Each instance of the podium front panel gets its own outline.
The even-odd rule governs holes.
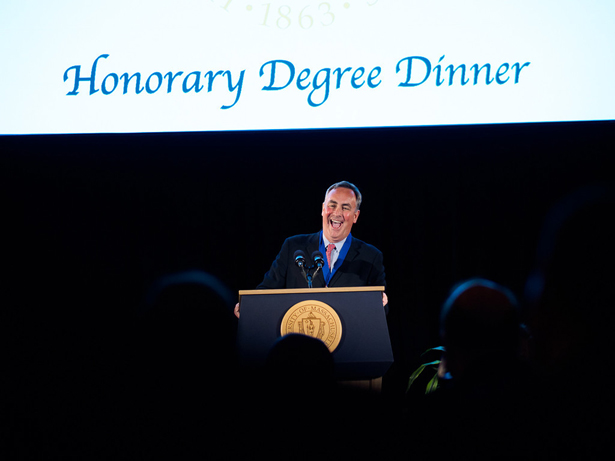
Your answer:
[[[339,344],[332,353],[335,365],[336,376],[340,379],[369,379],[383,376],[393,362],[393,358],[386,319],[382,303],[382,287],[359,288],[336,288],[304,290],[257,290],[240,292],[241,311],[238,333],[238,350],[240,358],[245,365],[258,367],[264,365],[271,348],[280,337],[282,320],[289,309],[299,303],[312,300],[324,303],[333,309],[341,320],[341,338]]]

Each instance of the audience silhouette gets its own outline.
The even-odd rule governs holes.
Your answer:
[[[524,317],[531,333],[531,357],[536,380],[535,417],[542,433],[540,455],[586,459],[591,456],[615,454],[610,439],[615,430],[613,420],[614,398],[609,386],[614,376],[613,365],[615,338],[613,334],[615,306],[613,289],[615,277],[615,222],[613,218],[615,210],[615,193],[610,185],[600,184],[582,188],[570,194],[552,209],[545,221],[538,247],[535,268],[526,285],[526,301]]]
[[[237,384],[235,350],[236,320],[232,313],[233,297],[228,288],[212,275],[201,271],[187,271],[163,277],[153,284],[147,295],[135,327],[136,342],[130,371],[133,385],[130,399],[126,402],[131,411],[133,449],[140,454],[178,456],[206,456],[215,447],[224,446],[231,436],[229,427],[235,416],[228,403],[234,398]]]
[[[452,458],[483,459],[505,459],[527,455],[529,440],[524,425],[528,409],[525,403],[526,377],[520,357],[521,328],[517,300],[507,288],[485,279],[471,279],[456,286],[444,304],[441,313],[441,339],[445,348],[441,365],[443,375],[438,389],[409,410],[410,427],[416,437],[411,446],[425,456],[440,459]]]

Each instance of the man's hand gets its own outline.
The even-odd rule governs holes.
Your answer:
[[[234,311],[235,316],[238,318],[240,317],[240,306],[238,302],[235,306]]]

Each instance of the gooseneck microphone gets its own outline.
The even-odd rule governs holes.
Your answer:
[[[294,259],[295,263],[298,267],[303,268],[305,265],[305,253],[301,250],[297,250],[294,254]]]
[[[312,259],[316,268],[316,270],[313,275],[315,276],[320,269],[324,266],[324,259],[322,253],[319,251],[314,251],[312,254]]]
[[[320,270],[324,265],[324,258],[321,252],[317,250],[312,253],[312,258],[316,267]]]
[[[324,265],[324,259],[322,253],[319,251],[314,251],[312,254],[312,260],[314,261],[314,265],[306,268],[305,253],[301,250],[295,250],[293,257],[295,265],[300,269],[308,285],[308,288],[312,288],[312,279]],[[312,274],[312,272],[315,268],[315,270]]]
[[[304,277],[308,283],[309,287],[311,285],[311,281],[308,277],[308,274],[306,274],[305,265],[305,253],[301,250],[297,250],[294,254],[294,259],[295,265],[300,268]]]

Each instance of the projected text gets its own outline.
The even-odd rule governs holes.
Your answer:
[[[99,73],[99,65],[109,58],[109,54],[101,54],[84,70],[80,64],[66,68],[62,79],[73,88],[66,95],[75,96],[86,91],[91,96],[98,93],[103,95],[120,94],[145,94],[181,92],[188,94],[219,92],[227,93],[229,101],[222,105],[220,109],[230,109],[240,102],[247,69],[239,70],[222,69],[202,71],[156,71],[146,75],[139,72],[117,72]],[[312,107],[319,107],[328,101],[333,91],[341,88],[358,89],[377,89],[383,82],[383,66],[363,67],[323,67],[319,69],[299,68],[289,60],[278,59],[263,63],[257,74],[264,84],[260,91],[306,91],[306,103]],[[400,59],[395,66],[396,86],[403,88],[413,88],[430,85],[441,86],[491,85],[518,84],[521,80],[522,72],[529,66],[530,62],[471,63],[448,63],[443,55],[435,64],[428,58],[421,56],[411,56]]]

